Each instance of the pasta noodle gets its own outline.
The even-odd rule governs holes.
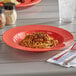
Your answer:
[[[52,47],[57,46],[59,42],[57,42],[59,41],[54,39],[54,38],[43,32],[37,32],[39,33],[26,34],[25,38],[19,42],[19,45],[26,47],[33,48],[48,48]]]

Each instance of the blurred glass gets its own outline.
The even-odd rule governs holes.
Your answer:
[[[59,4],[59,19],[60,23],[69,23],[73,22],[75,10],[75,0],[58,0]]]

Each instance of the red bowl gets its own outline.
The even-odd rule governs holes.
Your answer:
[[[23,3],[19,3],[21,4],[16,5],[16,7],[25,7],[34,5],[39,3],[41,0],[36,0],[30,1],[32,0],[27,0]],[[3,3],[0,2],[0,6],[3,6]]]
[[[3,41],[8,45],[14,48],[26,51],[39,52],[43,52],[55,50],[59,50],[67,47],[73,43],[74,39],[73,35],[69,32],[65,30],[54,26],[42,25],[30,25],[26,26],[22,26],[10,29],[11,30],[6,31],[3,35]],[[59,44],[57,46],[49,48],[42,48],[44,49],[36,48],[29,48],[21,46],[19,44],[20,41],[25,38],[25,34],[29,33],[29,34],[34,32],[44,32],[50,35],[59,41]]]

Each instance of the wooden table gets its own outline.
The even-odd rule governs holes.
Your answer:
[[[76,18],[75,18],[73,23],[71,24],[61,25],[59,24],[58,7],[58,0],[42,0],[40,3],[33,6],[27,7],[26,9],[26,7],[18,9],[17,10],[18,18],[16,24],[17,25],[11,25],[7,26],[2,29],[0,29],[0,76],[76,76],[76,68],[66,68],[58,66],[58,65],[47,63],[46,60],[50,57],[60,52],[60,51],[52,51],[41,53],[26,52],[15,49],[6,45],[2,40],[2,36],[4,32],[14,27],[16,27],[26,25],[50,25],[62,28],[67,30],[73,34],[75,38],[74,42],[75,40],[76,42]],[[64,50],[60,50],[62,51]]]

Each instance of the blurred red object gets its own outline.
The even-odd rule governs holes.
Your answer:
[[[0,2],[0,6],[3,6],[3,2]]]
[[[22,3],[19,4],[15,6],[17,7],[25,7],[34,5],[39,3],[40,2],[42,1],[40,0],[26,0],[24,1],[26,2]],[[3,2],[0,2],[0,6],[3,6]],[[18,0],[18,1],[19,1],[20,0]]]

